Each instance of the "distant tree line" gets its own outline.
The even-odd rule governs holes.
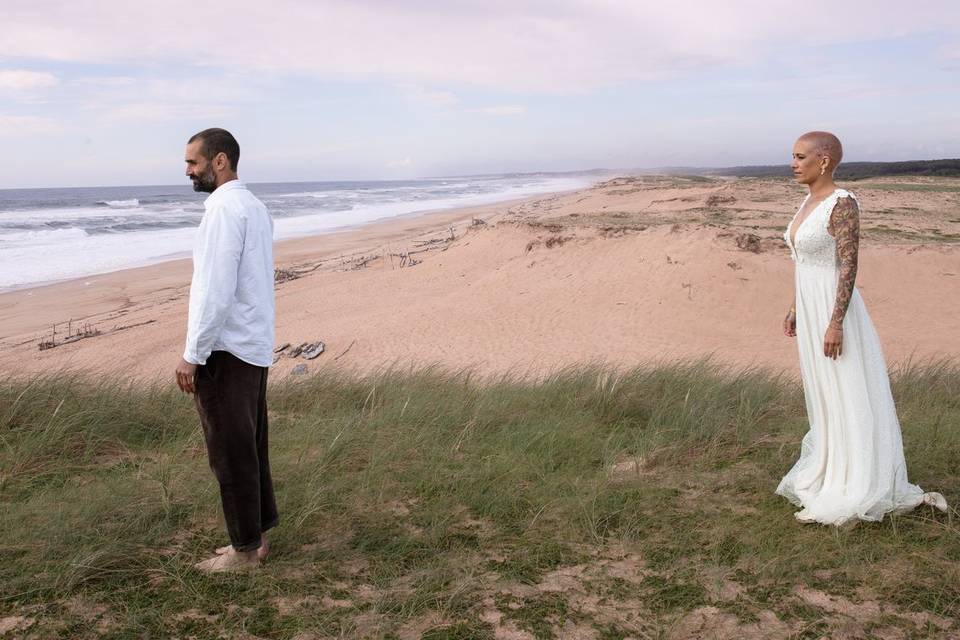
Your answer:
[[[921,176],[960,177],[960,159],[942,159],[938,160],[926,160],[891,162],[856,162],[842,163],[838,168],[835,175],[837,179],[851,181],[875,177],[900,175]],[[789,165],[769,165],[765,166],[743,166],[709,170],[705,172],[709,175],[719,175],[743,177],[780,177],[793,175]]]

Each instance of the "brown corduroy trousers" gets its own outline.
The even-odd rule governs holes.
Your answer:
[[[251,551],[260,547],[262,533],[277,525],[278,517],[269,465],[266,392],[268,368],[252,365],[225,351],[213,351],[205,364],[197,367],[195,400],[204,434],[210,467],[218,481],[226,527],[232,546],[239,551]]]

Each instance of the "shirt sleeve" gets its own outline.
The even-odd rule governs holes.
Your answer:
[[[187,338],[183,357],[185,361],[198,365],[205,364],[220,334],[236,295],[239,266],[244,244],[245,230],[244,218],[237,211],[233,211],[228,207],[220,206],[207,212],[199,230],[194,258],[194,270],[190,293]]]

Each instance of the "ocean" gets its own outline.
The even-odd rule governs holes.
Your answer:
[[[0,290],[9,290],[151,264],[189,255],[207,194],[194,192],[189,184],[172,186],[98,187],[0,190]],[[275,221],[275,240],[317,235],[360,226],[379,220],[431,211],[479,205],[553,192],[583,188],[597,179],[591,176],[508,175],[402,181],[264,183],[252,183],[247,186],[266,204]]]

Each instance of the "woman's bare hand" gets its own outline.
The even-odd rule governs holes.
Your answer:
[[[842,355],[843,331],[841,327],[836,327],[832,322],[828,327],[825,335],[824,344],[824,355],[829,358],[836,359]]]
[[[784,334],[788,337],[796,337],[796,314],[794,310],[790,308],[783,322],[783,328]]]

